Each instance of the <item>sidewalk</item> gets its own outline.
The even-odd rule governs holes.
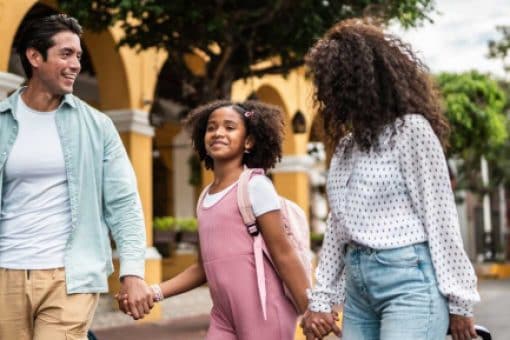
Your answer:
[[[144,339],[151,340],[197,340],[205,338],[206,333],[209,322],[209,315],[200,315],[202,316],[187,317],[173,320],[169,320],[156,323],[151,323],[128,325],[121,327],[109,328],[98,330],[93,330],[98,340],[140,340]]]
[[[156,323],[136,323],[119,312],[112,312],[112,315],[98,314],[102,320],[95,319],[92,328],[99,340],[139,340],[143,339],[152,340],[204,340],[208,324],[208,315],[211,305],[207,288],[204,287],[178,297],[166,300],[163,307],[164,315],[164,320]],[[491,331],[494,340],[501,340],[510,339],[510,325],[508,317],[508,306],[510,306],[510,279],[503,280],[479,280],[479,286],[482,302],[475,309],[476,323],[486,326]],[[328,337],[329,340],[335,337]]]

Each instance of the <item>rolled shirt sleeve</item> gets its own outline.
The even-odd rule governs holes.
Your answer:
[[[103,164],[103,207],[106,223],[110,230],[115,241],[119,255],[120,263],[120,277],[132,275],[144,278],[144,274],[146,242],[146,233],[141,203],[138,193],[135,174],[119,135],[112,122],[108,120],[105,129],[105,140]]]

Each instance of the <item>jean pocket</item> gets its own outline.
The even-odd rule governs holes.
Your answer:
[[[390,249],[381,250],[377,251],[374,255],[375,260],[380,264],[395,267],[415,267],[418,265],[419,257],[416,252],[413,246],[407,246],[405,247]]]

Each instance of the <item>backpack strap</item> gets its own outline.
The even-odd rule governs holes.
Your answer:
[[[256,222],[256,218],[253,212],[248,190],[248,182],[253,174],[264,174],[263,169],[252,169],[246,168],[240,176],[237,191],[237,197],[238,205],[243,221],[247,228],[249,234],[253,236],[253,247],[259,297],[262,309],[264,320],[267,320],[266,292],[263,256],[263,240],[257,225]]]
[[[249,195],[248,186],[249,181],[253,174],[262,173],[263,175],[263,169],[252,169],[246,168],[241,174],[239,179],[237,191],[237,197],[238,205],[243,221],[247,228],[249,234],[256,237],[259,233],[258,225],[257,227],[256,223],[256,218],[253,212],[252,206]]]

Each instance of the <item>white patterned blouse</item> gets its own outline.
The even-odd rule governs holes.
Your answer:
[[[389,126],[379,137],[380,145],[378,151],[362,152],[354,145],[349,149],[346,145],[353,144],[350,136],[341,140],[332,158],[328,177],[327,190],[331,211],[316,276],[317,282],[310,295],[310,311],[330,312],[332,305],[343,303],[345,278],[343,259],[346,245],[351,241],[376,249],[394,248],[428,241],[432,260],[441,293],[448,298],[450,313],[472,317],[474,304],[480,300],[476,288],[477,280],[472,266],[464,250],[460,232],[457,212],[449,179],[446,161],[440,142],[429,123],[422,115],[410,114],[397,121],[395,136]]]

